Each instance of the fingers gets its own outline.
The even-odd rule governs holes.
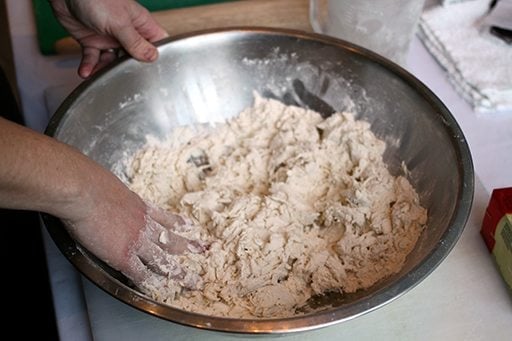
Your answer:
[[[104,54],[100,52],[110,48],[122,46],[131,56],[140,61],[149,62],[155,61],[158,57],[158,50],[151,43],[166,38],[168,34],[153,17],[148,10],[135,1],[103,1],[99,0],[77,1],[51,0],[51,6],[58,20],[79,43],[84,47],[82,59],[78,73],[83,79],[88,77],[112,60],[112,56]]]
[[[186,239],[168,230],[164,229],[160,234],[157,241],[158,245],[167,252],[171,254],[181,254],[185,253],[188,249],[189,241]]]
[[[158,51],[156,47],[147,40],[132,26],[129,26],[114,32],[115,37],[119,40],[120,43],[131,56],[140,61],[147,62],[151,62],[155,61],[158,57]]]
[[[113,49],[100,51],[99,49],[91,47],[84,47],[82,53],[82,59],[78,71],[79,76],[85,79],[89,77],[99,70],[107,65],[116,59],[116,54]]]
[[[128,269],[124,270],[123,272],[127,277],[131,279],[134,284],[141,288],[141,284],[149,278],[155,274],[144,264],[144,263],[138,256],[134,255],[130,261],[130,265]]]
[[[205,251],[205,247],[200,243],[196,241],[192,241],[173,232],[175,226],[171,225],[170,227],[162,225],[157,219],[153,220],[151,216],[148,219],[146,231],[147,238],[157,245],[166,252],[173,255],[183,254],[187,252],[197,253]]]
[[[138,266],[144,265],[145,269],[138,269],[138,273],[135,278],[138,278],[134,282],[138,285],[144,281],[151,277],[161,277],[161,281],[167,278],[175,281],[185,288],[194,290],[199,289],[202,285],[202,280],[198,274],[190,273],[186,272],[176,259],[174,259],[158,246],[150,241],[147,241],[142,244],[137,253],[139,261]]]
[[[167,32],[160,26],[145,8],[133,2],[133,7],[130,7],[131,20],[130,25],[116,26],[118,25],[112,27],[112,34],[132,57],[140,61],[147,62],[154,62],[158,57],[158,49],[151,43],[165,38],[169,36]]]
[[[113,32],[115,36],[124,48],[137,60],[149,62],[155,61],[158,57],[158,50],[154,47],[152,43],[165,38],[169,36],[167,32],[158,24],[147,9],[135,3],[131,10],[131,25],[129,28],[123,27]]]
[[[186,224],[187,223],[183,217],[179,215],[173,214],[169,212],[148,203],[148,215],[156,221],[167,228],[167,229],[174,230],[178,227]]]
[[[145,223],[144,227],[140,231],[139,238],[131,249],[129,259],[129,269],[125,274],[133,280],[136,285],[143,289],[145,281],[149,279],[154,282],[164,283],[170,280],[174,281],[182,287],[195,290],[202,286],[202,280],[197,271],[187,271],[180,262],[187,262],[187,257],[178,257],[186,253],[196,253],[203,252],[207,249],[206,244],[196,241],[192,241],[173,232],[176,225],[184,223],[184,220],[179,216],[171,214],[156,207],[148,205],[146,208]]]
[[[154,19],[146,10],[147,16],[144,17],[144,20],[139,22],[135,25],[136,29],[144,39],[148,41],[153,43],[166,38],[170,36]]]
[[[99,60],[98,62],[93,69],[91,74],[93,74],[104,67],[112,62],[117,59],[117,55],[115,50],[111,49],[107,50],[101,51]]]
[[[153,243],[148,241],[142,245],[142,247],[138,250],[137,254],[143,263],[145,265],[153,272],[162,276],[175,279],[181,279],[185,276],[183,270],[176,261],[172,260],[169,256],[168,258],[166,254],[160,247]]]
[[[208,250],[210,246],[210,245],[204,242],[193,240],[188,240],[187,250],[191,252],[192,253],[202,253]]]
[[[95,67],[98,63],[100,56],[100,50],[96,48],[88,47],[84,47],[82,50],[82,57],[81,62],[79,66],[78,72],[79,76],[85,79],[89,77],[92,73]]]
[[[179,228],[191,223],[190,222],[186,222],[184,218],[178,215],[173,214],[159,208],[152,206],[148,206],[148,215],[156,221],[160,226],[158,227],[154,226],[153,229],[158,231],[158,237],[153,239],[159,246],[166,251],[172,254],[182,254],[186,252],[199,253],[206,251],[208,249],[208,245],[199,241],[189,240],[173,232],[177,230],[184,230],[184,228]]]
[[[148,62],[154,62],[158,57],[158,49],[150,42],[152,42],[168,37],[168,33],[160,26],[156,22],[146,10],[143,11],[142,19],[138,19],[125,25],[114,25],[111,29],[110,34],[93,34],[83,37],[79,40],[83,47],[82,54],[82,59],[78,72],[81,78],[87,78],[111,62],[116,59],[116,54],[109,50],[113,47],[117,47],[121,46],[126,52],[139,61]]]
[[[208,248],[208,244],[197,241],[187,239],[176,234],[169,230],[165,230],[160,233],[157,243],[157,245],[167,252],[171,254],[183,254],[187,252],[194,253],[200,253],[205,252]]]

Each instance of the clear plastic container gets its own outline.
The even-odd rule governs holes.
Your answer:
[[[315,32],[337,37],[369,49],[405,67],[410,43],[413,36],[423,8],[425,0],[378,0],[374,1],[364,0],[359,1],[351,0],[310,0],[310,21]]]

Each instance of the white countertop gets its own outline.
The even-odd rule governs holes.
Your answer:
[[[337,325],[310,332],[290,335],[279,339],[294,340],[349,339],[366,340],[508,340],[512,334],[512,300],[479,233],[482,220],[492,189],[512,186],[512,113],[477,115],[449,84],[443,71],[416,38],[412,45],[409,58],[409,70],[428,86],[445,104],[461,126],[472,153],[476,176],[475,196],[471,215],[462,236],[453,250],[438,268],[417,286],[401,297],[379,309],[357,318]],[[46,234],[46,246],[59,332],[62,340],[163,340],[170,339],[177,340],[206,339],[211,340],[240,339],[242,337],[198,330],[159,319],[137,310],[113,298],[77,273]],[[55,108],[60,102],[81,80],[75,75],[79,58],[70,56],[43,56],[39,53],[30,1],[7,0],[17,77],[24,114],[29,127],[41,131],[45,128],[49,115],[47,108]]]

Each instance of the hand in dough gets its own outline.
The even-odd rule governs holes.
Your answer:
[[[145,220],[146,224],[142,230],[130,256],[130,268],[126,271],[126,275],[133,279],[136,284],[141,283],[146,279],[154,274],[173,279],[177,281],[181,286],[191,289],[196,289],[200,287],[202,282],[199,275],[188,272],[181,267],[179,263],[167,255],[181,255],[187,252],[197,253],[204,252],[207,248],[206,244],[196,241],[187,239],[175,233],[177,229],[186,227],[186,221],[180,216],[172,214],[153,206],[148,205],[148,209]]]
[[[123,273],[139,286],[147,279],[155,274],[174,279],[183,287],[194,289],[201,285],[199,276],[181,267],[175,255],[191,252],[202,252],[207,248],[203,243],[186,239],[177,233],[188,227],[183,218],[146,203],[113,174],[84,156],[71,149],[65,160],[70,165],[59,167],[60,170],[69,170],[70,176],[79,178],[71,184],[62,183],[63,190],[57,191],[64,204],[54,205],[58,211],[45,210],[60,217],[66,224],[70,232],[84,247],[114,268]],[[65,150],[70,148],[63,146]],[[78,189],[69,190],[74,187]]]
[[[40,211],[56,216],[66,223],[68,230],[82,246],[114,268],[124,273],[137,284],[141,284],[154,271],[177,280],[183,286],[191,288],[200,285],[199,277],[182,268],[171,254],[178,254],[186,252],[201,252],[205,250],[205,246],[199,242],[186,239],[176,234],[178,228],[187,226],[181,218],[146,204],[137,194],[132,191],[114,174],[74,148],[56,140],[0,118],[0,152],[5,162],[0,163],[0,207]]]

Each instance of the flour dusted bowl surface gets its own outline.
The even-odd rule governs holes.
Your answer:
[[[427,226],[401,271],[366,290],[347,295],[328,295],[311,301],[312,312],[291,318],[269,319],[232,319],[195,314],[157,303],[135,289],[123,275],[112,269],[75,243],[58,219],[44,214],[43,219],[55,242],[68,259],[89,279],[116,298],[138,309],[173,322],[210,330],[253,334],[304,331],[337,323],[371,311],[406,293],[436,268],[451,250],[462,232],[470,210],[473,192],[473,171],[469,149],[462,133],[452,115],[433,93],[409,73],[378,55],[343,41],[312,34],[284,30],[245,28],[202,32],[159,43],[160,58],[155,64],[141,64],[128,57],[117,62],[82,84],[65,100],[50,122],[47,133],[76,147],[103,165],[119,174],[121,165],[120,161],[143,146],[147,135],[163,137],[176,126],[221,121],[234,116],[252,104],[255,91],[264,97],[312,109],[326,116],[335,111],[354,111],[358,118],[370,122],[373,133],[388,144],[384,157],[393,175],[404,175],[402,160],[408,170],[406,175],[419,194],[421,203],[429,212]]]

